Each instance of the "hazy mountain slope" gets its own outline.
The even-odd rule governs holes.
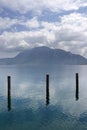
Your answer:
[[[83,64],[87,64],[87,59],[79,55],[73,54],[69,52],[63,51],[65,50],[57,49],[51,49],[47,47],[43,46],[44,47],[38,47],[28,50],[26,50],[20,53],[15,57],[14,58],[10,58],[0,59],[0,64],[69,64],[73,65],[77,64],[79,65]]]

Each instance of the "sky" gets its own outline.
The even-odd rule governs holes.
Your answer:
[[[72,52],[72,53],[79,54],[87,58],[87,0],[0,0],[0,58],[9,57],[13,57],[15,56],[22,51],[26,49],[28,49],[39,46],[46,46],[52,48],[56,48],[61,49]]]

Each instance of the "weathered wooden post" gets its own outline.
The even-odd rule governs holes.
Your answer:
[[[8,98],[8,111],[12,110],[11,109],[11,77],[9,76],[7,77],[7,81],[8,87],[7,85],[8,89],[8,93],[7,96],[8,94],[7,100]]]
[[[76,73],[76,100],[80,99],[79,98],[79,75],[80,74]]]
[[[46,78],[46,105],[49,105],[49,75],[47,73]]]

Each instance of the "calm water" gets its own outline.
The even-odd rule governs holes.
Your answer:
[[[41,130],[87,130],[87,66],[58,66],[54,65],[56,66],[45,67],[47,66],[36,66],[38,67],[32,66],[34,67],[26,66],[0,66],[0,130],[36,130],[34,129]],[[10,75],[11,77],[11,102],[10,107],[11,105],[10,111],[7,110],[9,110],[8,106],[7,93],[7,76]],[[75,81],[75,73],[79,73],[79,95],[78,93],[79,98],[77,101],[75,95],[76,88]],[[49,96],[47,99],[46,94],[46,74],[50,75],[49,92]]]

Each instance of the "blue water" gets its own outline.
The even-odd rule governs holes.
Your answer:
[[[86,84],[87,78],[87,66],[59,66],[55,65],[53,66],[4,66],[0,66],[0,130],[36,130],[34,129],[41,130],[87,130],[87,82]],[[11,76],[11,98],[10,111],[8,107],[7,89],[7,76]],[[78,95],[79,97],[77,101],[75,95],[75,93],[76,89],[75,74],[79,72],[79,91]],[[49,94],[48,103],[47,105],[46,90],[46,74],[49,74],[50,78],[49,79]]]

